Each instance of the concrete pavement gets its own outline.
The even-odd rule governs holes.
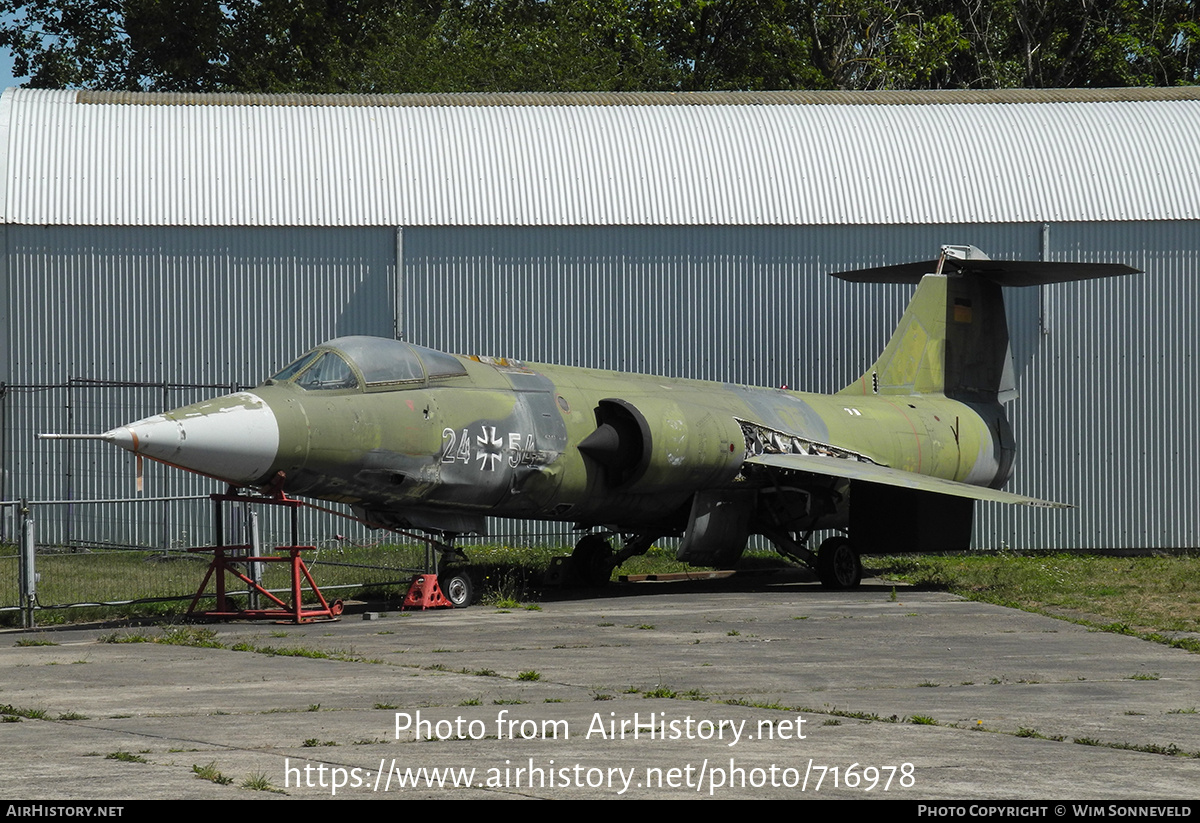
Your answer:
[[[0,724],[0,794],[31,800],[162,798],[282,798],[485,797],[491,798],[880,797],[915,799],[1196,799],[1200,775],[1200,655],[940,593],[916,592],[872,581],[856,592],[831,593],[790,576],[700,584],[625,584],[600,595],[542,602],[539,610],[478,607],[456,612],[394,613],[369,621],[354,613],[335,623],[294,626],[243,623],[211,626],[217,648],[101,640],[161,638],[163,628],[72,628],[0,634],[0,700],[20,721]],[[233,780],[224,784],[197,777],[197,770]]]

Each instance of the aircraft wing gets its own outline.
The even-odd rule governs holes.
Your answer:
[[[919,474],[855,460],[789,453],[785,454],[761,454],[745,459],[746,463],[880,484],[993,502],[1051,508],[1073,508],[1070,504],[1044,500],[994,489]]]

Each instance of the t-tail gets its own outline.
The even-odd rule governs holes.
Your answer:
[[[840,394],[891,395],[941,394],[968,403],[1003,403],[1016,397],[1002,286],[1033,286],[1135,273],[1139,270],[1120,264],[1073,263],[993,260],[974,246],[943,246],[937,260],[844,272],[833,275],[853,282],[918,283],[917,289],[885,349],[874,364],[860,378],[842,390]]]

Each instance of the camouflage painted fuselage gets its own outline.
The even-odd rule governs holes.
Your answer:
[[[999,405],[974,407],[938,396],[832,396],[558,366],[461,358],[463,373],[372,388],[359,378],[355,387],[313,390],[285,381],[270,381],[252,392],[274,414],[279,430],[277,456],[254,482],[264,485],[281,472],[286,492],[351,504],[375,522],[455,532],[478,531],[483,516],[557,520],[629,531],[653,530],[677,534],[687,525],[690,499],[698,492],[777,484],[779,479],[744,471],[743,461],[776,432],[792,436],[807,450],[978,485],[999,486],[1008,465],[995,432],[1007,430]],[[622,433],[638,442],[621,444],[597,459],[579,448],[596,430],[606,404],[645,421],[644,427],[626,426]],[[215,404],[252,402],[243,394],[209,402]],[[828,477],[813,480],[824,488],[835,484]]]

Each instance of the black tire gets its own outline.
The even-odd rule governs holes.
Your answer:
[[[847,538],[839,536],[824,540],[818,552],[816,570],[823,587],[833,590],[853,589],[860,585],[862,576],[862,566],[858,553]]]
[[[612,557],[613,551],[607,539],[596,533],[585,536],[578,541],[571,555],[571,573],[576,585],[584,587],[595,588],[603,587],[609,582],[613,567]]]
[[[473,584],[469,575],[463,570],[452,570],[439,576],[439,585],[444,595],[457,610],[469,607],[473,600],[474,593]]]

